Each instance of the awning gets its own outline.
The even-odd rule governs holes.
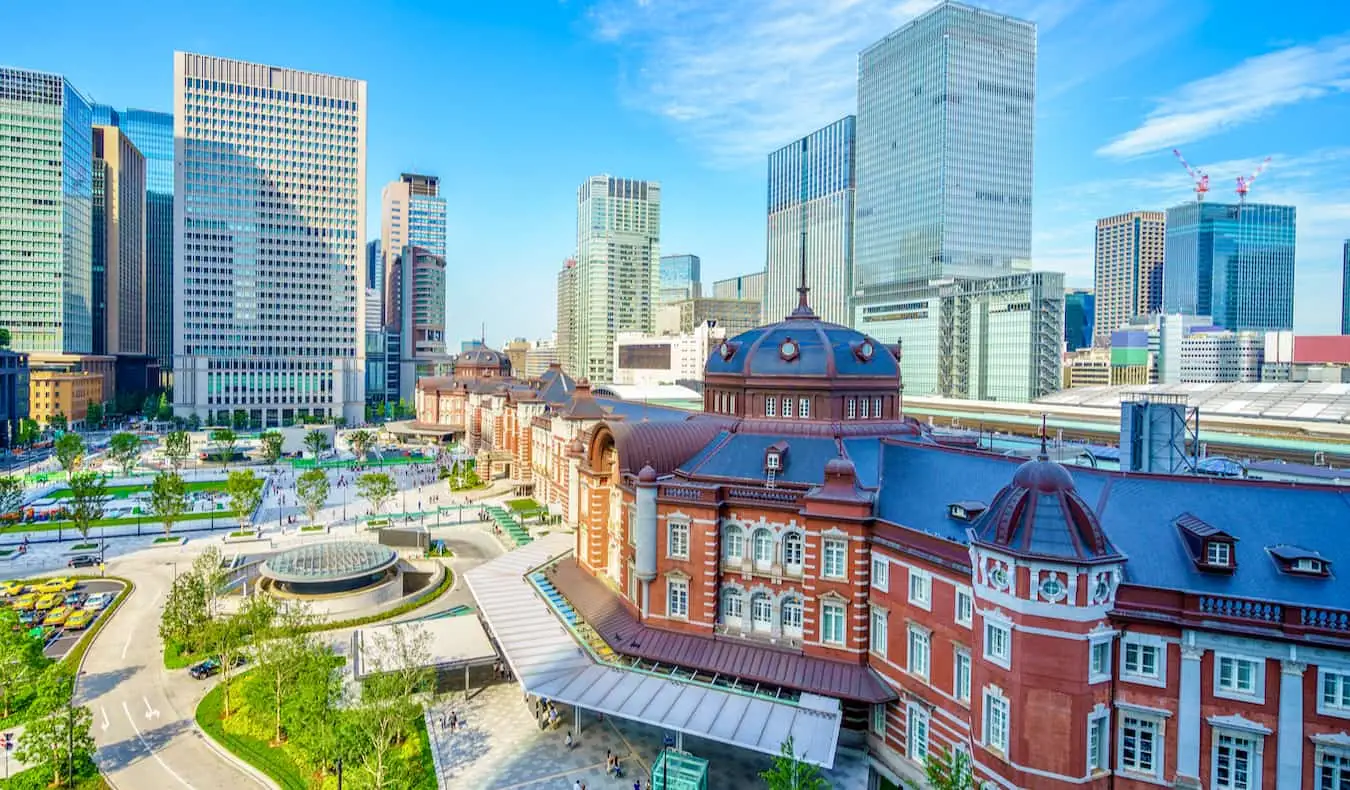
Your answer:
[[[601,663],[582,647],[525,575],[572,550],[574,537],[555,533],[467,572],[465,577],[480,610],[508,663],[527,692],[570,705],[776,756],[784,740],[791,735],[800,760],[832,768],[842,715],[838,699],[803,693],[797,701],[778,700],[612,663]]]
[[[401,668],[395,628],[420,630],[429,634],[429,652],[427,666],[442,671],[492,664],[497,660],[497,655],[479,618],[471,616],[447,616],[357,629],[353,633],[352,663],[354,676],[359,680],[372,672],[388,671]]]

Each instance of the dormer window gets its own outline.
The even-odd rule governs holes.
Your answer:
[[[1231,565],[1232,551],[1232,547],[1230,543],[1216,540],[1207,541],[1207,552],[1206,561],[1208,565],[1219,567],[1227,567]]]
[[[766,469],[768,470],[777,471],[781,469],[781,455],[777,452],[770,451],[766,457]]]
[[[988,508],[984,502],[970,500],[954,502],[948,505],[948,514],[950,518],[963,521],[973,521]]]
[[[1282,544],[1268,547],[1267,551],[1278,564],[1283,572],[1292,575],[1315,577],[1326,577],[1330,575],[1330,561],[1318,552],[1292,545]]]
[[[785,468],[786,460],[785,456],[788,450],[787,441],[778,441],[766,448],[764,459],[764,469],[770,482]]]
[[[1323,571],[1323,564],[1318,560],[1306,558],[1301,558],[1294,562],[1292,569],[1297,572],[1321,574]]]
[[[1176,519],[1175,525],[1197,569],[1206,572],[1231,574],[1236,570],[1237,564],[1235,548],[1236,538],[1230,534],[1189,513],[1185,513]]]

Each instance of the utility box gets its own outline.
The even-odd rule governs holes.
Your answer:
[[[1188,408],[1185,396],[1156,393],[1134,393],[1121,402],[1120,431],[1120,467],[1122,471],[1168,474],[1186,474],[1194,472],[1198,447],[1198,411]]]

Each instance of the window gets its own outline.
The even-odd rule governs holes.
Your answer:
[[[667,614],[669,617],[688,618],[688,585],[686,581],[669,580],[667,587]]]
[[[1345,790],[1350,787],[1350,752],[1340,749],[1320,747],[1316,759],[1317,774],[1317,790]]]
[[[927,610],[931,605],[931,588],[932,582],[931,575],[926,571],[911,568],[909,574],[909,602],[914,605]]]
[[[968,628],[972,626],[973,620],[973,600],[971,594],[968,590],[961,588],[957,588],[955,592],[955,620],[957,624],[964,626]]]
[[[1008,750],[1009,734],[1009,712],[1008,701],[996,687],[992,687],[985,690],[983,698],[983,736],[985,745],[990,748],[998,750],[1006,754]]]
[[[863,419],[869,419],[869,402],[867,397],[861,398],[860,411],[860,417]]]
[[[846,402],[846,419],[853,420],[857,418],[857,399],[854,397],[849,397]]]
[[[1156,778],[1161,775],[1160,730],[1160,722],[1155,719],[1126,714],[1122,716],[1120,727],[1119,760],[1119,770],[1132,772]]]
[[[758,631],[769,631],[772,627],[772,603],[767,593],[757,593],[752,598],[752,629]]]
[[[873,418],[882,418],[882,398],[878,396],[873,398]]]
[[[1010,665],[1011,641],[1011,630],[1009,625],[1007,624],[986,619],[984,631],[984,658],[1005,668]]]
[[[826,643],[840,645],[844,644],[845,622],[845,609],[843,605],[836,603],[827,603],[822,606],[821,631],[821,640]]]
[[[909,758],[918,762],[924,762],[928,756],[929,734],[929,719],[927,711],[914,704],[910,704],[907,709],[907,738],[906,751]]]
[[[805,397],[799,398],[799,416],[804,419],[810,418],[810,400]]]
[[[1089,682],[1093,683],[1109,679],[1111,674],[1111,640],[1100,639],[1090,642],[1090,655]]]
[[[876,704],[871,706],[870,728],[873,733],[877,735],[884,736],[886,728],[886,704]]]
[[[793,399],[789,396],[782,396],[782,416],[785,418],[791,418],[794,416],[793,411]]]
[[[729,561],[736,562],[740,562],[744,556],[744,538],[742,528],[735,526],[730,526],[725,529],[724,538],[724,558]]]
[[[765,417],[776,417],[777,413],[777,398],[773,396],[768,396],[765,400]]]
[[[783,541],[783,548],[784,564],[790,568],[795,566],[799,571],[803,561],[804,546],[802,537],[800,533],[790,532],[785,535]]]
[[[1293,569],[1297,572],[1317,574],[1323,573],[1323,564],[1320,560],[1308,558],[1300,558],[1294,562]]]
[[[1161,654],[1160,645],[1133,641],[1134,637],[1128,637],[1125,642],[1123,648],[1124,655],[1121,673],[1123,677],[1131,678],[1135,680],[1156,681],[1162,681]]]
[[[1216,655],[1215,666],[1215,696],[1251,698],[1262,696],[1263,690],[1262,676],[1263,662],[1251,659],[1233,656]]]
[[[1107,770],[1109,719],[1106,713],[1094,715],[1088,721],[1087,754],[1087,764],[1089,771]]]
[[[930,635],[928,631],[912,624],[909,628],[908,641],[908,672],[928,680],[931,660],[930,649]]]
[[[1260,784],[1259,756],[1255,739],[1246,735],[1216,730],[1215,734],[1212,760],[1213,768],[1213,790],[1252,790]]]
[[[1350,717],[1350,673],[1320,669],[1319,673],[1320,677],[1320,690],[1318,708],[1318,712],[1322,714],[1343,717]]]
[[[886,656],[888,635],[887,628],[887,614],[885,610],[874,608],[871,610],[869,642],[871,652],[880,656]]]
[[[796,599],[791,599],[783,601],[781,614],[783,631],[785,635],[798,638],[802,636],[803,620],[803,607],[801,601]]]
[[[873,588],[883,591],[888,591],[889,567],[889,562],[883,557],[873,557],[871,565],[871,584]]]
[[[1207,544],[1207,564],[1218,566],[1227,566],[1231,564],[1231,545],[1226,542],[1218,541],[1209,541]]]
[[[831,578],[845,578],[845,560],[846,552],[844,540],[823,540],[823,576]]]
[[[729,589],[723,592],[722,605],[722,614],[724,622],[729,621],[734,621],[739,622],[743,615],[743,597],[739,590]]]
[[[956,649],[954,656],[954,697],[961,702],[969,703],[971,696],[971,657],[968,651],[961,649]]]
[[[753,535],[753,556],[756,567],[767,568],[772,565],[774,557],[774,543],[772,533],[767,529],[756,529]]]
[[[668,552],[667,556],[671,558],[688,559],[689,553],[689,524],[676,522],[668,524],[668,540],[667,544]]]
[[[766,469],[771,470],[781,470],[781,454],[777,452],[770,452],[766,454]]]

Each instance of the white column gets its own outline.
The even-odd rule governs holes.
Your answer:
[[[1176,783],[1178,787],[1199,787],[1200,769],[1201,685],[1201,661],[1205,650],[1191,645],[1182,645],[1177,723],[1177,748],[1178,758]]]
[[[1303,769],[1303,674],[1307,665],[1300,662],[1285,660],[1281,664],[1278,729],[1277,734],[1277,773],[1276,790],[1298,790],[1301,785]]]

